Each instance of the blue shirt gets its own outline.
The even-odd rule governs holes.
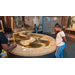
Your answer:
[[[38,33],[38,26],[36,24],[35,28],[35,32]]]

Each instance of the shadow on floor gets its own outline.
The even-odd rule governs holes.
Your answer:
[[[54,58],[54,56],[55,52],[45,55],[41,56],[33,57],[28,57],[15,55],[8,52],[7,55],[8,53],[8,58]]]
[[[68,58],[68,55],[65,49],[63,51],[63,58]]]

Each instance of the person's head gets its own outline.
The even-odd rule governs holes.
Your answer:
[[[12,35],[13,32],[11,28],[5,28],[4,31],[5,34],[8,39],[9,39],[13,36]]]
[[[58,22],[57,25],[56,23],[54,28],[56,32],[61,30],[61,27]]]
[[[36,26],[36,24],[33,25]]]
[[[55,26],[60,25],[59,23],[56,23]]]

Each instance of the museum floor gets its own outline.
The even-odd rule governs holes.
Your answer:
[[[63,52],[64,54],[64,58],[75,58],[75,39],[74,39],[67,37],[67,41],[66,46]]]
[[[75,58],[75,39],[74,39],[67,37],[66,36],[67,40],[67,41],[65,49],[63,51],[64,58]],[[53,37],[55,35],[49,35]]]

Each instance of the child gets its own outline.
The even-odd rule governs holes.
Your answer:
[[[60,25],[57,24],[54,28],[56,32],[58,32],[57,36],[56,37],[56,43],[57,49],[55,53],[56,58],[63,58],[63,50],[65,47],[66,37],[65,39],[65,34],[62,30]]]

